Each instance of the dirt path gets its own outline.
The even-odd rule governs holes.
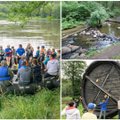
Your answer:
[[[112,59],[118,56],[120,56],[120,44],[115,44],[117,45],[113,45],[103,50],[102,52],[98,53],[91,58],[93,59]]]

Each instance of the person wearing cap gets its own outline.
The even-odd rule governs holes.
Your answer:
[[[5,50],[6,58],[7,64],[9,67],[10,63],[12,56],[12,51],[9,44],[8,46],[7,44],[7,48]]]
[[[89,103],[87,107],[88,107],[88,112],[84,113],[82,117],[82,119],[91,120],[96,120],[97,118],[98,117],[94,114],[94,110],[96,106],[97,105],[93,103]]]
[[[104,120],[106,116],[107,107],[109,100],[109,96],[105,95],[104,97],[105,99],[97,105],[101,106],[99,107],[101,108],[100,111],[99,119],[101,119],[103,115]]]
[[[31,82],[32,76],[31,68],[28,66],[26,66],[26,61],[25,59],[22,63],[22,65],[20,69],[18,71],[17,76],[19,84],[20,85],[24,85],[22,86],[27,85]]]
[[[65,115],[66,115],[66,119],[68,120],[72,119],[70,120],[80,120],[80,112],[75,106],[74,102],[73,101],[69,103],[68,106],[66,106],[63,110],[61,114],[62,116]]]

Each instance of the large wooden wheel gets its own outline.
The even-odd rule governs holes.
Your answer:
[[[108,118],[111,118],[117,114],[117,102],[120,98],[120,66],[117,62],[109,61],[95,61],[97,62],[93,62],[86,70],[83,76],[82,86],[82,90],[81,92],[83,99],[83,105],[85,109],[87,109],[87,105],[89,102],[93,102],[97,104],[97,105],[104,99],[105,94],[109,95],[110,97],[110,99],[107,107],[108,109],[106,114]],[[95,113],[98,117],[99,116],[100,108],[98,105],[95,110]]]

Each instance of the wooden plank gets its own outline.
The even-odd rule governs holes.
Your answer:
[[[105,79],[102,84],[101,87],[102,87],[102,89],[105,84],[109,76],[113,70],[114,66],[113,65],[110,71],[105,78]],[[93,101],[96,101],[97,98],[101,92],[101,89],[94,98]]]
[[[94,82],[89,76],[85,76],[90,82],[102,91],[110,97],[117,102],[119,100],[116,98],[105,90]]]

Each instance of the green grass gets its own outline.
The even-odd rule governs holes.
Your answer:
[[[55,90],[56,91],[51,91],[43,89],[34,95],[28,96],[18,96],[10,95],[1,97],[1,104],[0,119],[59,119],[60,117],[59,112],[60,114],[60,98],[59,89]]]

